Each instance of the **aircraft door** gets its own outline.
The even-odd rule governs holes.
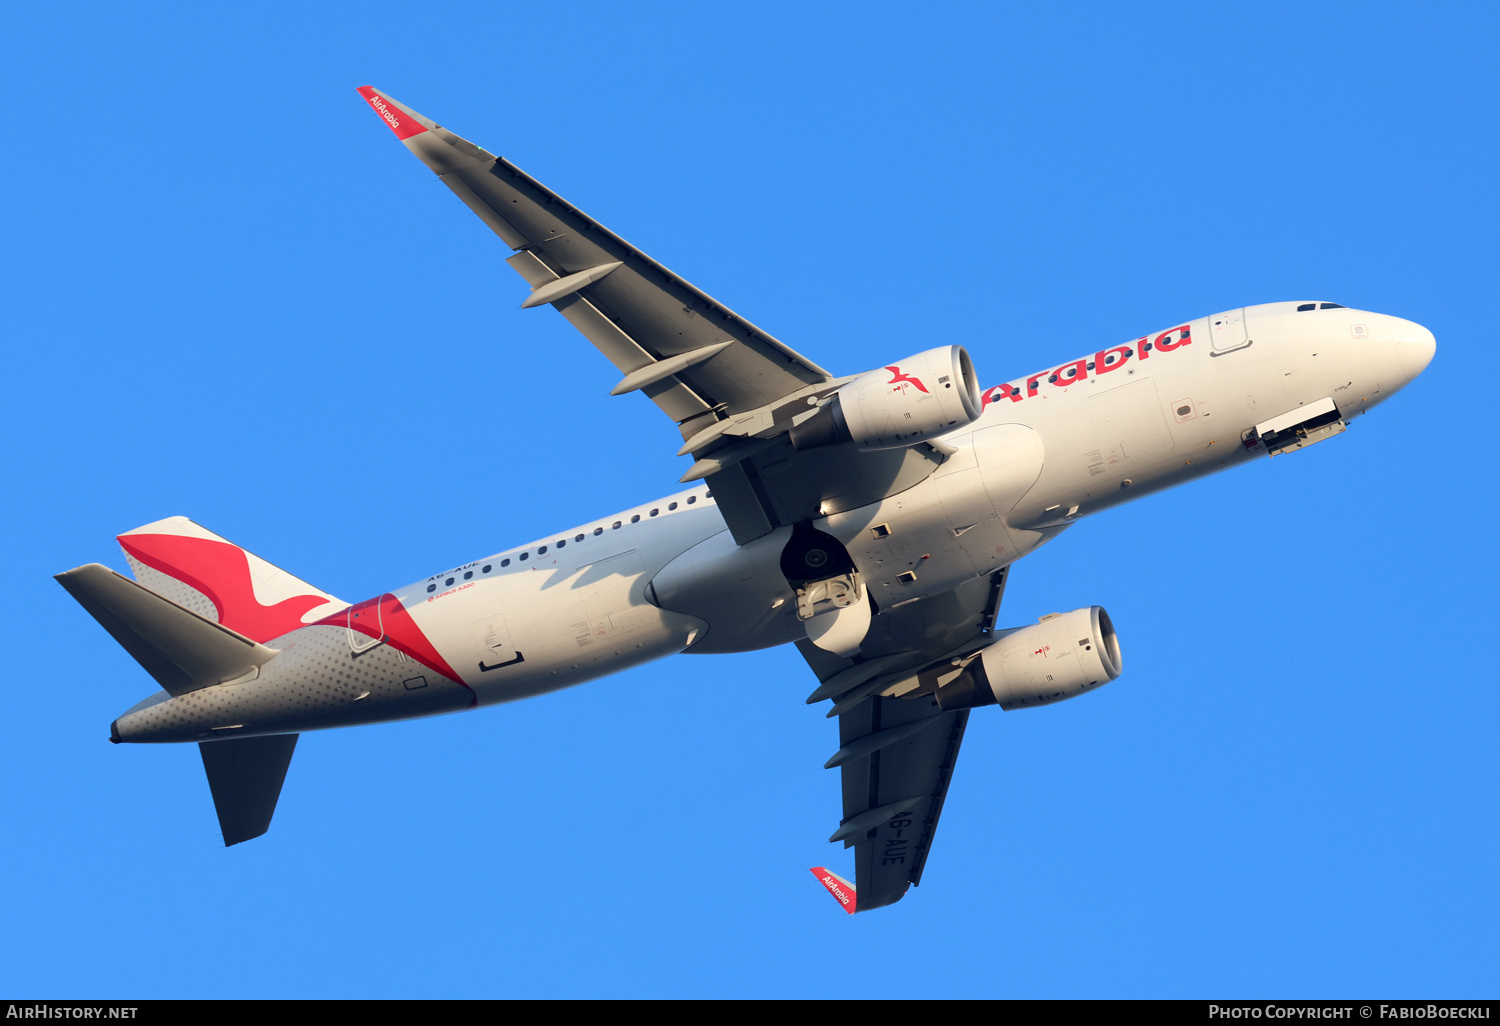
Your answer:
[[[376,599],[365,600],[350,607],[345,614],[347,639],[352,653],[357,656],[369,651],[382,644],[386,637],[383,624],[383,607],[387,598],[395,601],[393,596],[384,595]]]
[[[1212,347],[1215,353],[1227,352],[1250,345],[1250,341],[1247,336],[1245,312],[1242,308],[1214,315],[1209,319]]]

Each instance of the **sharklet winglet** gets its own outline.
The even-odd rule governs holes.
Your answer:
[[[809,870],[829,892],[847,913],[854,914],[857,910],[857,895],[855,885],[827,869],[823,867],[813,867]]]
[[[434,123],[382,92],[369,85],[358,87],[357,92],[387,124],[400,140],[404,141],[412,137],[428,131],[436,127]]]

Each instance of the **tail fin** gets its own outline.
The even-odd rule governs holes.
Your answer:
[[[177,515],[127,532],[117,537],[137,580],[153,591],[256,642],[265,642],[329,615],[348,604],[312,586],[186,518]]]
[[[183,607],[99,564],[90,564],[56,575],[56,579],[157,681],[173,697],[250,674],[275,655],[276,651]]]
[[[242,738],[198,743],[212,793],[225,847],[263,835],[269,827],[299,734]]]
[[[857,910],[857,897],[855,885],[823,867],[815,867],[810,870],[830,893],[841,905],[847,913],[854,914]]]

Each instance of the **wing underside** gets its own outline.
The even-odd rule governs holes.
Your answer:
[[[939,448],[922,443],[905,449],[862,452],[850,443],[812,451],[795,451],[786,436],[796,417],[807,417],[816,403],[845,383],[653,260],[509,162],[473,144],[367,85],[358,91],[418,158],[515,253],[507,260],[532,290],[522,307],[552,305],[623,374],[611,394],[641,391],[675,422],[685,442],[678,453],[696,459],[682,481],[707,480],[737,542],[742,544],[774,529],[877,501],[921,481],[944,460]]]
[[[877,616],[856,660],[841,659],[802,641],[798,647],[821,681],[811,700],[834,699],[829,715],[839,718],[840,748],[826,765],[840,768],[843,818],[830,840],[854,849],[858,912],[899,901],[910,885],[919,884],[946,798],[968,719],[968,710],[942,712],[931,692],[968,672],[965,662],[989,640],[1003,593],[1007,569],[944,594]]]
[[[647,256],[512,164],[465,140],[368,86],[360,94],[384,117],[404,143],[506,244],[518,252],[508,261],[533,290],[524,306],[553,305],[625,375],[616,391],[641,390],[680,426],[685,439],[720,417],[757,409],[805,388],[829,381],[830,374]]]

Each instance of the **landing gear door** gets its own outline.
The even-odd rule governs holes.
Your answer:
[[[1212,347],[1215,352],[1225,352],[1243,347],[1249,344],[1247,335],[1244,308],[1213,315],[1210,319],[1210,326]]]

